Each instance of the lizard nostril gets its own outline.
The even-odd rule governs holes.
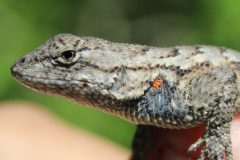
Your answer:
[[[24,64],[26,62],[26,58],[21,58],[20,61],[20,63]]]

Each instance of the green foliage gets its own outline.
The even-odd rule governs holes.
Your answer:
[[[208,44],[224,46],[235,49],[240,49],[238,37],[240,37],[240,21],[236,18],[240,16],[240,11],[239,9],[240,1],[235,0],[231,1],[224,0],[216,1],[217,0],[210,1],[204,0],[200,1],[184,0],[154,0],[150,1],[142,0],[104,0],[100,1],[96,0],[43,0],[39,1],[27,0],[18,1],[16,0],[0,0],[0,52],[1,56],[0,79],[0,100],[13,99],[23,99],[41,103],[48,109],[75,125],[92,131],[107,137],[125,146],[130,146],[130,140],[133,136],[134,126],[117,118],[110,116],[98,111],[76,105],[58,98],[40,95],[29,90],[15,82],[10,75],[10,67],[14,60],[27,52],[32,50],[48,38],[58,33],[67,32],[80,35],[96,36],[113,41],[132,43],[139,43],[160,46],[191,44]]]

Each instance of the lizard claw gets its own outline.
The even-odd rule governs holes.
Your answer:
[[[204,139],[203,138],[199,138],[196,142],[189,147],[188,150],[189,153],[192,152],[196,151],[204,141]]]

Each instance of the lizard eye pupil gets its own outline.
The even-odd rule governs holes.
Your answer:
[[[66,59],[64,60],[69,60],[74,58],[76,54],[77,53],[73,50],[67,50],[68,51],[64,51],[62,54],[62,58]]]

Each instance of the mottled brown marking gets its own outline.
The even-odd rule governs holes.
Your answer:
[[[80,40],[76,40],[75,44],[72,46],[77,47],[79,44]]]
[[[175,57],[179,55],[180,53],[179,54],[179,49],[178,48],[174,48],[171,53],[173,54],[170,54],[170,57]]]
[[[62,38],[59,38],[58,41],[59,43],[65,46],[66,44]]]
[[[192,55],[202,54],[205,53],[200,50],[202,47],[200,46],[194,46],[194,47],[196,51],[197,52],[192,53]]]

